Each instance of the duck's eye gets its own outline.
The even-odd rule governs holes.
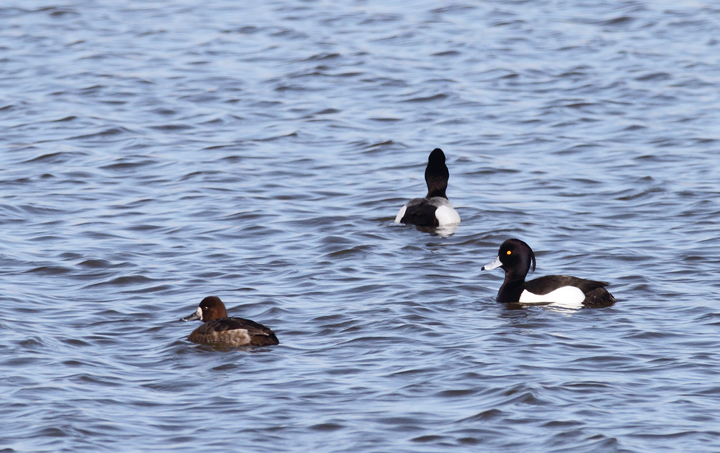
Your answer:
[[[508,250],[506,253],[507,255],[511,255],[512,253],[512,251]]]

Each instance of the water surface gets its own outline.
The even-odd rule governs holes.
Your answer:
[[[5,396],[0,435],[2,451],[395,451],[658,452],[719,450],[720,292],[719,190],[720,8],[709,2],[632,1],[336,2],[279,0],[251,6],[229,1],[45,1],[5,2],[0,9],[0,245],[2,292],[0,299],[0,391]],[[609,281],[619,303],[608,309],[566,311],[535,307],[516,311],[494,301],[503,274],[479,272],[509,236],[526,240],[537,253],[537,276],[561,273]],[[208,295],[221,296],[234,316],[249,317],[274,329],[281,341],[278,347],[216,352],[185,340],[195,325],[176,322]],[[451,174],[448,194],[464,222],[448,237],[392,223],[401,204],[425,193],[423,171],[430,150],[444,148]]]

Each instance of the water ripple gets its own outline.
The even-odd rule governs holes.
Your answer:
[[[547,1],[466,3],[241,4],[226,1],[56,5],[39,1],[3,5],[0,123],[3,127],[0,180],[3,275],[0,357],[6,406],[3,428],[7,451],[121,451],[167,448],[200,451],[266,447],[282,451],[445,451],[452,448],[518,451],[718,451],[718,326],[718,154],[717,111],[720,67],[716,55],[720,10],[709,4],[655,2],[556,4]],[[566,273],[610,281],[619,303],[607,309],[573,311],[498,305],[494,300],[503,276],[479,271],[505,238],[524,238],[536,251],[539,275]],[[219,351],[187,342],[193,324],[176,322],[209,294],[221,296],[232,314],[270,325],[282,342],[278,347]],[[447,233],[392,224],[396,212],[410,198],[426,194],[423,172],[429,150],[444,148],[451,174],[448,192],[464,223]]]

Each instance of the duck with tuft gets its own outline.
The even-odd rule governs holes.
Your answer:
[[[426,227],[433,227],[459,224],[461,220],[459,215],[447,198],[446,192],[449,176],[449,172],[445,162],[445,154],[440,148],[436,148],[430,154],[425,172],[425,176],[428,192],[425,198],[416,198],[411,200],[402,207],[396,217],[395,223],[411,224]]]
[[[528,244],[518,239],[507,239],[500,247],[497,258],[493,262],[483,266],[482,270],[490,270],[500,267],[505,271],[505,278],[497,296],[497,302],[545,305],[574,309],[607,307],[613,305],[617,300],[605,288],[608,283],[563,275],[553,275],[541,277],[530,281],[524,281],[530,269],[534,271],[536,266],[536,262],[534,253]]]

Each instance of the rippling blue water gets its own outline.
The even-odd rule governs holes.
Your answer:
[[[283,0],[251,5],[228,1],[46,1],[5,1],[0,8],[0,247],[2,291],[0,298],[0,391],[4,396],[0,427],[1,451],[348,451],[719,451],[720,295],[720,128],[720,7],[710,2],[673,1],[291,2]],[[516,310],[494,302],[503,274],[479,272],[508,237],[519,237],[535,248],[539,275],[563,273],[609,281],[619,303],[608,309],[560,311],[538,307]],[[282,341],[278,347],[218,352],[186,341],[194,325],[176,322],[208,295],[221,296],[234,316],[248,317],[271,327]],[[392,224],[404,201],[425,194],[423,172],[429,151],[444,148],[451,174],[448,194],[464,221],[450,237]]]

